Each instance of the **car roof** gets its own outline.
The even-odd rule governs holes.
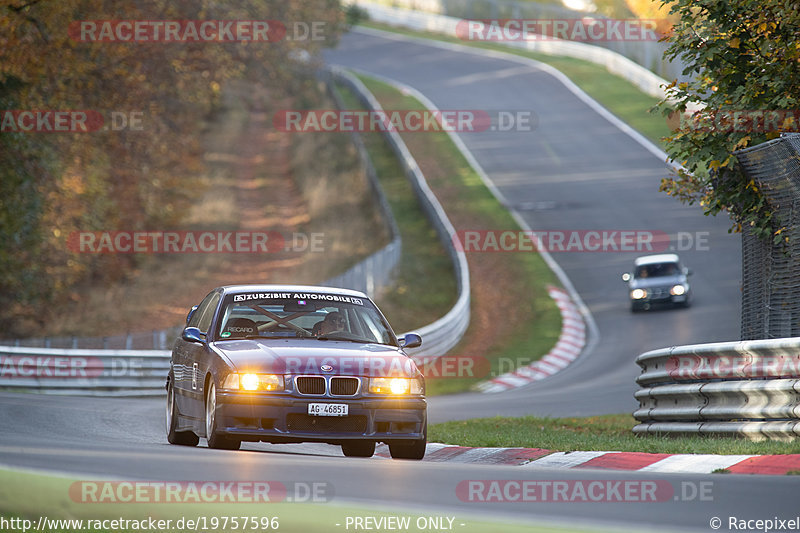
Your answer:
[[[334,294],[352,296],[368,299],[368,296],[362,292],[350,289],[325,286],[302,285],[280,284],[246,284],[244,285],[230,285],[219,287],[226,294],[234,294],[254,292],[309,292],[327,294]]]
[[[654,255],[642,256],[635,259],[635,266],[645,265],[645,264],[668,263],[676,263],[680,262],[679,258],[677,254],[658,254]]]

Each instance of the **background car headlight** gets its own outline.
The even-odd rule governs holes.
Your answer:
[[[686,287],[682,285],[678,284],[672,287],[670,291],[671,295],[679,296],[685,294],[686,290]]]
[[[631,291],[630,295],[632,299],[636,299],[636,300],[645,298],[647,296],[647,292],[643,289],[635,289]]]
[[[243,374],[233,373],[226,378],[223,384],[223,388],[228,389],[236,389],[250,391],[275,391],[284,389],[284,379],[282,375],[249,373]]]
[[[419,378],[398,378],[379,377],[370,379],[369,392],[375,394],[391,394],[396,395],[423,394],[424,390],[423,381]]]

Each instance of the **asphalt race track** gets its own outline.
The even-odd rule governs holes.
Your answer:
[[[665,164],[600,116],[548,74],[532,66],[424,44],[404,39],[357,32],[345,36],[338,49],[327,52],[326,60],[395,79],[420,90],[441,109],[534,110],[540,121],[534,132],[462,134],[462,138],[505,197],[514,199],[514,207],[533,229],[657,230],[670,234],[703,232],[709,247],[680,252],[694,272],[695,305],[689,309],[630,314],[620,274],[629,268],[635,253],[568,253],[554,254],[594,316],[600,333],[596,347],[559,375],[524,388],[493,395],[472,394],[431,400],[430,414],[433,421],[500,414],[587,415],[633,411],[636,368],[632,360],[643,351],[671,345],[736,339],[738,335],[740,260],[739,237],[727,234],[728,220],[705,218],[697,207],[687,207],[657,192],[659,179],[667,173]],[[795,484],[790,477],[660,474],[582,470],[552,470],[505,466],[342,458],[337,447],[245,444],[242,452],[230,452],[193,448],[167,445],[163,428],[163,399],[60,398],[0,392],[0,465],[71,473],[81,479],[111,478],[126,480],[229,480],[326,481],[333,487],[333,504],[358,504],[423,513],[449,513],[466,522],[477,514],[509,520],[543,520],[637,531],[662,529],[708,531],[710,518],[793,518],[796,508]],[[458,498],[458,483],[473,480],[654,480],[672,486],[674,494],[653,503],[512,503],[478,503]],[[711,489],[707,499],[681,498],[683,486],[697,487],[703,482]]]
[[[539,119],[534,131],[460,133],[461,138],[496,186],[533,230],[644,230],[665,232],[677,244],[677,233],[701,235],[706,245],[680,252],[681,258],[694,272],[690,279],[695,297],[692,308],[630,314],[622,273],[630,270],[637,252],[555,253],[551,255],[566,272],[597,323],[600,336],[595,349],[556,376],[520,389],[492,395],[479,394],[437,399],[429,410],[432,421],[500,415],[586,416],[633,411],[638,406],[633,397],[640,368],[632,362],[641,352],[674,345],[734,340],[739,338],[741,261],[740,236],[728,234],[729,221],[723,217],[705,217],[698,206],[686,206],[658,191],[660,179],[668,174],[667,165],[588,106],[548,73],[537,69],[534,63],[526,65],[483,55],[468,48],[456,51],[393,35],[354,32],[344,36],[338,48],[327,53],[326,61],[389,78],[418,89],[441,110],[532,110]]]
[[[786,514],[797,510],[792,477],[720,475],[708,476],[531,468],[506,466],[400,461],[378,458],[364,459],[324,456],[338,453],[337,448],[324,446],[244,444],[246,451],[230,452],[200,448],[189,448],[167,445],[163,432],[163,400],[76,398],[61,398],[0,392],[3,409],[0,413],[0,463],[17,467],[74,473],[78,479],[91,480],[110,477],[118,480],[279,481],[287,485],[298,482],[326,482],[331,489],[333,505],[356,504],[383,510],[396,509],[416,514],[446,513],[468,523],[472,516],[529,522],[535,520],[567,522],[571,525],[606,526],[618,531],[623,524],[635,532],[669,526],[668,530],[708,531],[709,520],[715,516],[726,521],[728,516],[750,519],[779,517],[791,518]],[[456,489],[463,480],[607,481],[657,481],[668,488],[653,502],[581,502],[559,503],[481,502],[461,501]],[[699,501],[700,484],[705,483],[706,500]],[[694,497],[682,502],[682,494]]]

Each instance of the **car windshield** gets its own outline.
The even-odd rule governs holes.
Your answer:
[[[640,278],[662,277],[669,276],[674,276],[680,274],[680,268],[675,262],[666,262],[664,263],[656,263],[641,265],[636,268],[635,277]]]
[[[331,340],[398,345],[395,337],[385,320],[370,300],[344,295],[317,293],[260,293],[233,295],[226,297],[215,336],[219,340],[230,340],[248,338],[302,338],[317,339],[322,342]]]

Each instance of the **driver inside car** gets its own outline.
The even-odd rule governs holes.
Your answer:
[[[339,312],[334,311],[328,314],[319,326],[319,331],[316,336],[321,336],[340,331],[344,329],[344,319]]]

